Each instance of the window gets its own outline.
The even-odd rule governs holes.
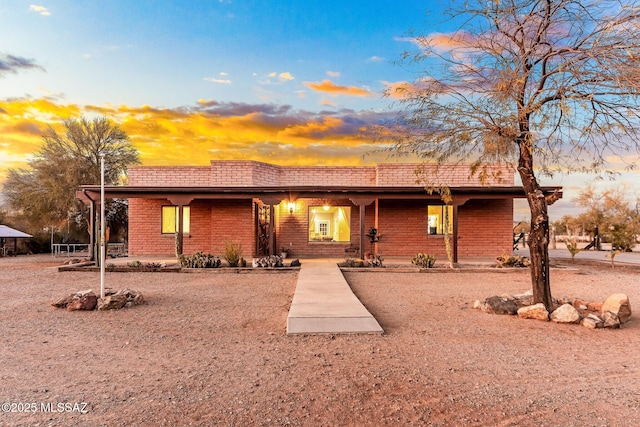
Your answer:
[[[162,206],[162,234],[175,234],[178,230],[178,206]],[[190,206],[183,206],[183,233],[190,233]]]
[[[309,206],[309,242],[350,242],[351,238],[350,224],[351,208],[339,206]]]
[[[445,226],[448,234],[452,234],[453,230],[453,207],[444,205],[437,205],[433,206],[428,206],[428,233],[431,235],[443,235],[445,232]]]

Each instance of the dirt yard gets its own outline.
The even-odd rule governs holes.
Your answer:
[[[363,426],[368,425],[501,426],[640,426],[640,313],[636,313],[621,330],[590,330],[578,325],[563,325],[482,313],[470,308],[475,300],[502,293],[520,293],[530,288],[528,271],[472,273],[346,273],[355,292],[386,331],[384,335],[285,336],[286,317],[296,282],[296,273],[249,274],[107,273],[107,285],[116,288],[128,287],[141,291],[149,304],[115,312],[69,312],[49,307],[52,302],[70,293],[91,288],[99,291],[99,273],[56,271],[51,256],[0,258],[0,376],[1,426]],[[577,271],[553,270],[552,285],[553,294],[601,301],[614,292],[628,293],[633,309],[640,308],[640,289],[637,270],[581,265]]]

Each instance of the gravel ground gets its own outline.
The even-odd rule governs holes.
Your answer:
[[[635,315],[621,330],[590,330],[578,325],[564,325],[487,314],[471,309],[474,300],[501,293],[520,293],[530,288],[528,271],[502,271],[438,273],[399,273],[353,272],[345,275],[357,295],[385,329],[384,335],[285,336],[286,317],[295,287],[297,273],[246,274],[107,273],[107,285],[116,288],[128,287],[141,291],[149,304],[115,312],[69,312],[49,307],[52,302],[74,291],[99,288],[99,273],[56,271],[51,256],[0,258],[0,376],[1,426],[264,426],[340,426],[389,425],[476,426],[640,426],[640,355],[640,323]],[[638,269],[579,264],[575,270],[561,269],[552,271],[552,289],[556,297],[569,296],[601,301],[616,291],[628,294],[633,308],[639,299]]]

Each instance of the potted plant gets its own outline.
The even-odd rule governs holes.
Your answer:
[[[288,254],[289,249],[284,247],[282,247],[281,250],[280,255],[282,259],[286,259]]]

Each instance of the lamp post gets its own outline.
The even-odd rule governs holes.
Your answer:
[[[105,299],[105,288],[104,284],[105,280],[105,258],[106,252],[105,229],[105,205],[104,182],[104,153],[100,153],[101,173],[101,209],[100,213],[101,217],[100,228],[100,297]]]

